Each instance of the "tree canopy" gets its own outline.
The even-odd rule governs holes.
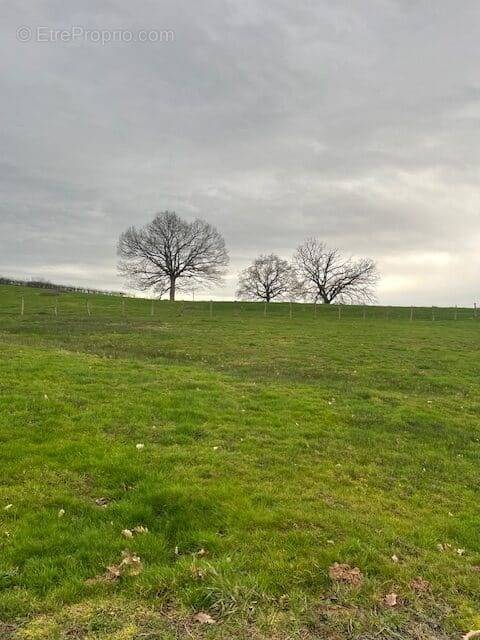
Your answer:
[[[119,272],[127,278],[131,285],[142,290],[152,289],[160,295],[169,292],[170,300],[174,300],[178,286],[187,283],[215,283],[221,280],[229,260],[224,240],[215,227],[200,219],[189,222],[182,219],[174,212],[166,211],[156,215],[154,219],[142,228],[131,227],[121,234],[118,245]]]

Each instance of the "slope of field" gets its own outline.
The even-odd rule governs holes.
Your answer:
[[[269,306],[265,317],[262,304],[155,302],[98,296],[64,294],[0,286],[0,638],[56,639],[251,638],[417,638],[454,638],[480,625],[479,464],[480,440],[480,320],[467,310],[439,309],[416,309],[413,322],[407,309],[347,307],[343,309],[282,304]],[[336,562],[359,568],[358,572],[332,567]]]

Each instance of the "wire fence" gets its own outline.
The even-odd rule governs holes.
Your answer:
[[[56,319],[65,318],[82,320],[95,319],[127,320],[142,319],[176,321],[180,318],[202,320],[252,318],[302,320],[306,319],[340,321],[344,320],[425,321],[435,322],[442,321],[472,321],[480,318],[476,303],[469,307],[407,307],[393,306],[355,305],[273,302],[268,304],[260,302],[179,301],[173,302],[108,295],[87,295],[42,291],[33,294],[29,291],[19,293],[7,287],[0,287],[0,317],[20,320],[52,318]]]

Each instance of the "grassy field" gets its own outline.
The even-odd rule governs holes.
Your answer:
[[[414,639],[455,638],[480,626],[480,466],[480,320],[468,309],[446,309],[416,309],[411,323],[409,309],[330,307],[272,304],[265,317],[262,304],[156,302],[153,311],[149,301],[98,296],[62,295],[58,298],[47,291],[0,286],[0,639],[140,639],[209,638],[296,639]]]

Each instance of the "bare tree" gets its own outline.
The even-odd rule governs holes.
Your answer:
[[[274,254],[268,255],[261,255],[247,268],[240,273],[238,286],[237,297],[244,299],[257,299],[269,302],[276,298],[283,298],[292,292],[295,287],[295,275],[293,270],[289,263]]]
[[[133,286],[142,290],[152,289],[161,296],[168,291],[170,300],[175,300],[176,291],[183,282],[211,283],[219,282],[229,261],[224,240],[217,230],[205,221],[197,219],[192,222],[183,221],[175,212],[166,211],[156,215],[152,222],[139,229],[132,226],[121,234],[118,245],[119,271]]]
[[[312,237],[299,246],[294,257],[294,264],[305,295],[313,297],[316,301],[320,300],[325,304],[329,304],[336,300],[340,302],[349,303],[371,302],[375,300],[375,287],[379,278],[375,262],[369,259],[356,260],[342,257],[337,249],[330,249],[323,243]]]

